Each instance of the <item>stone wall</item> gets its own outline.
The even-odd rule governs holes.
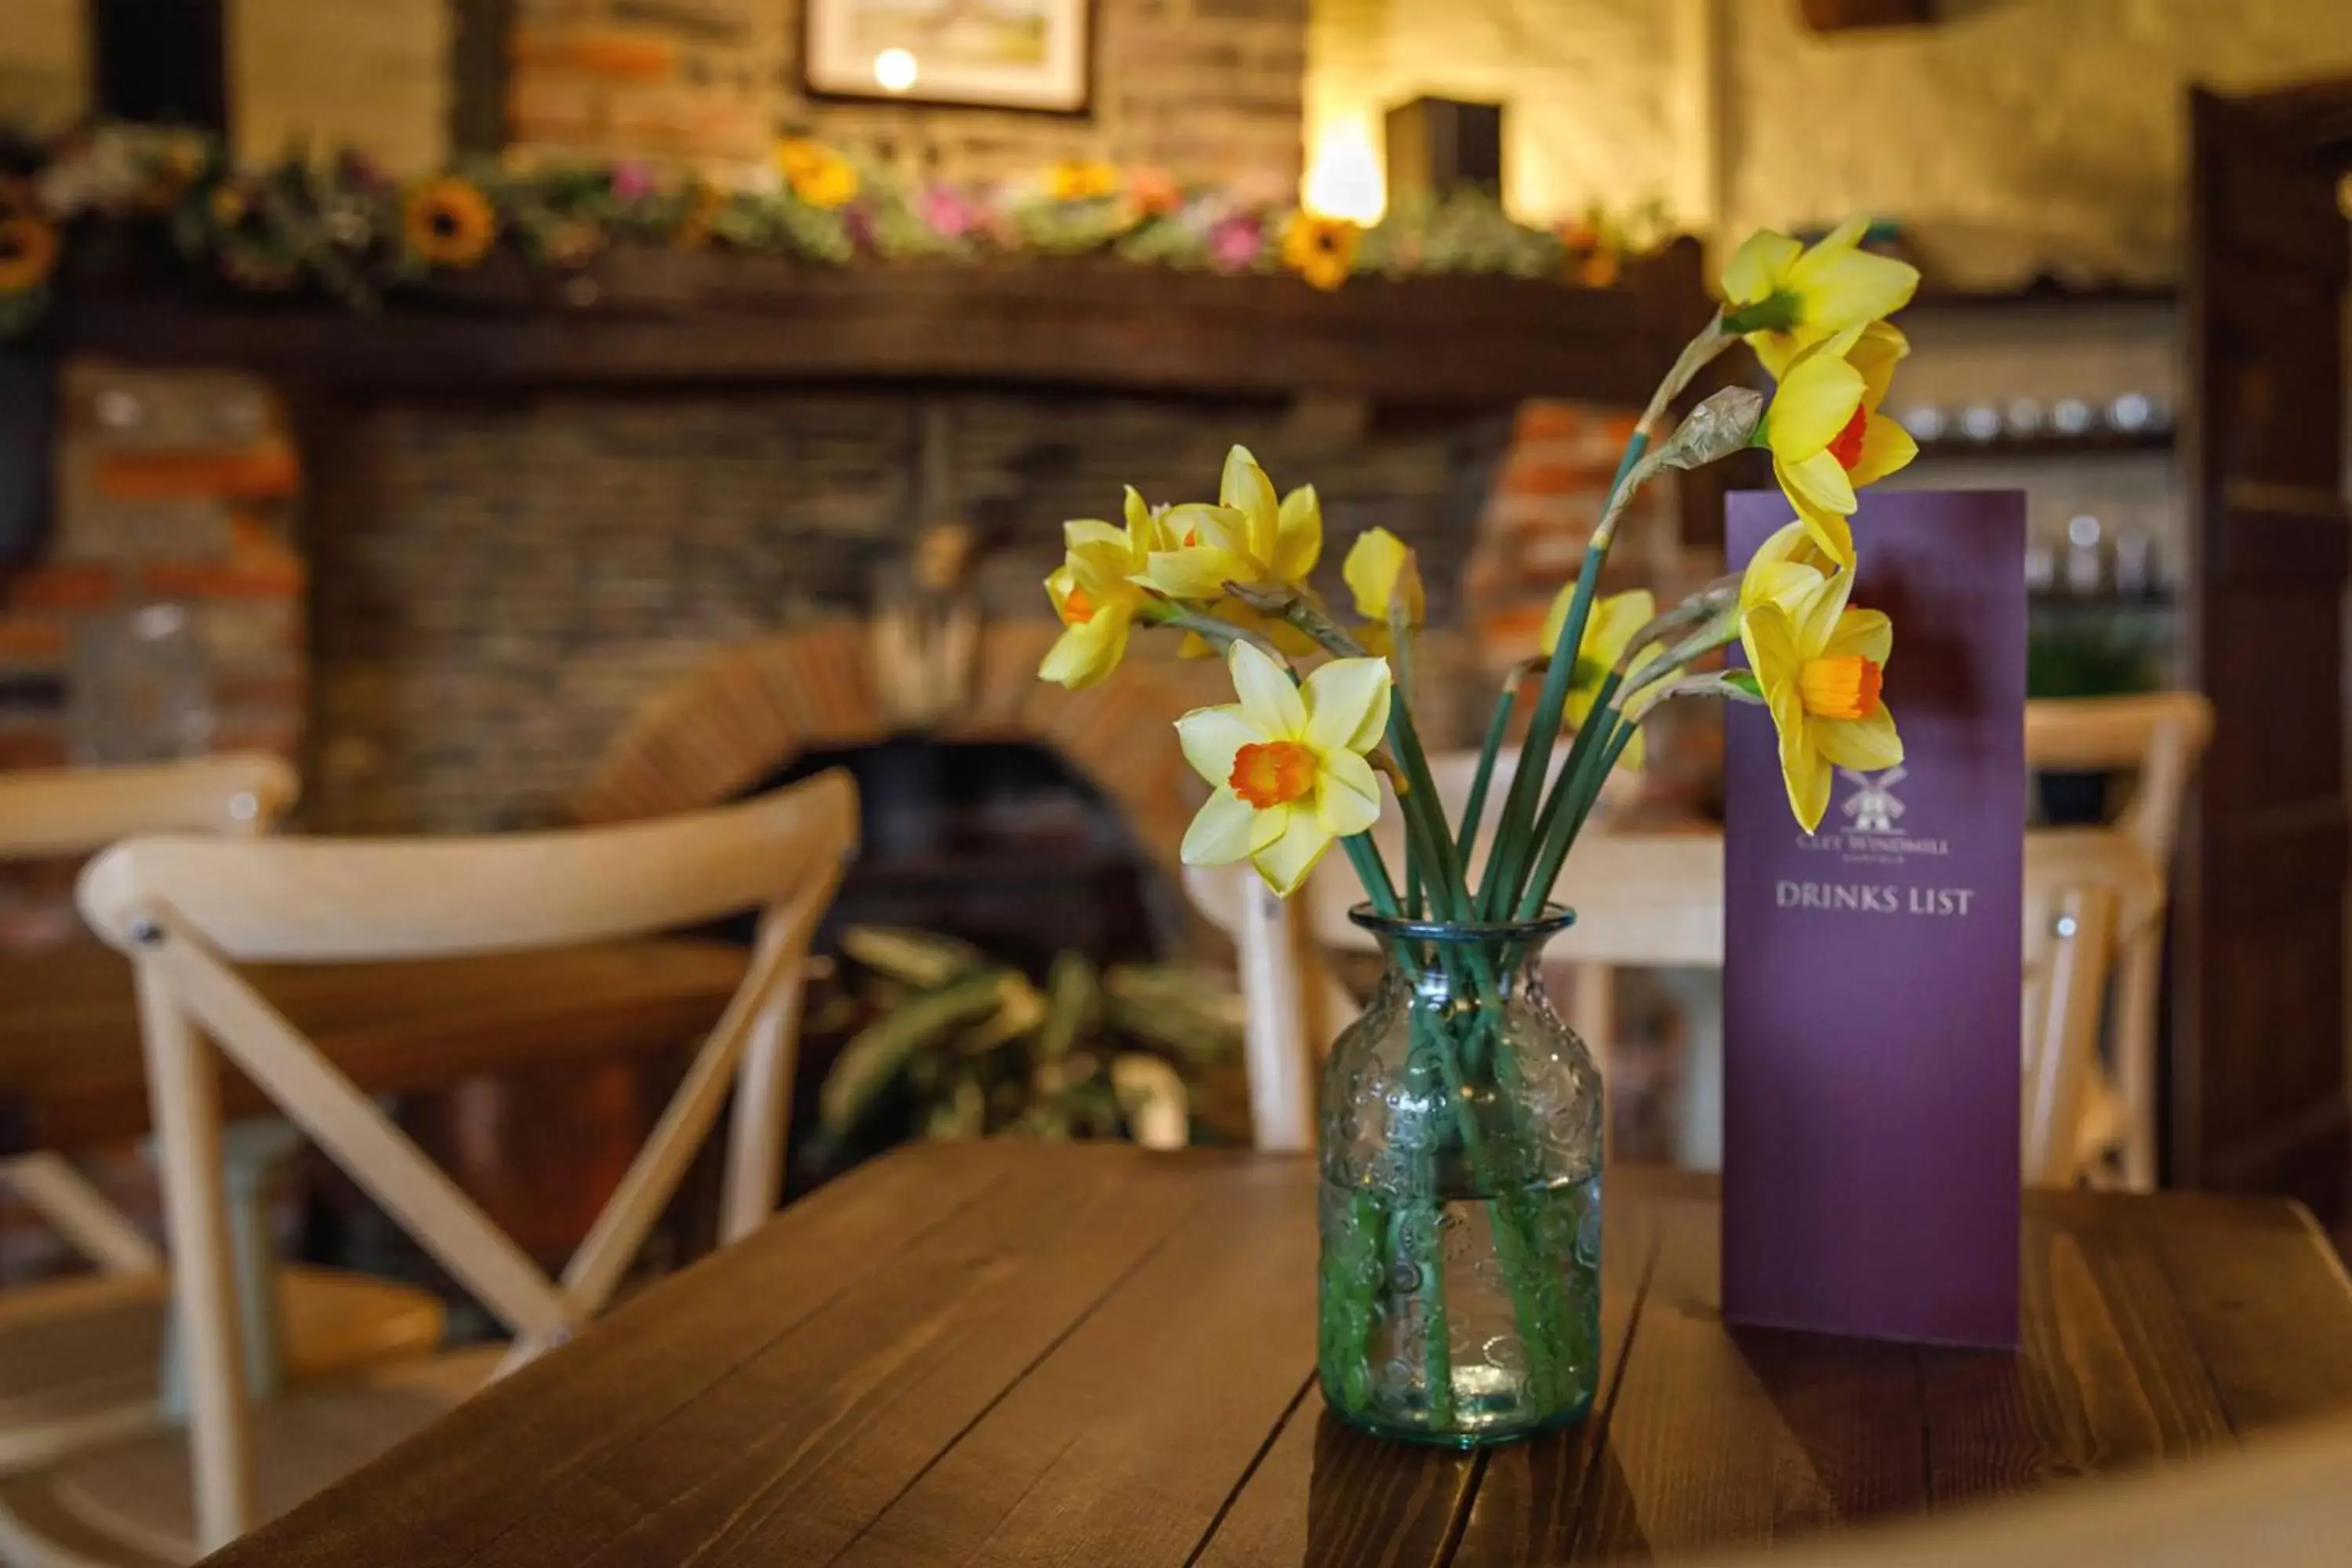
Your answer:
[[[812,102],[801,90],[802,11],[795,0],[702,0],[649,7],[622,0],[520,0],[510,91],[510,128],[518,146],[559,153],[672,157],[707,164],[762,163],[779,128],[803,132],[867,153],[958,176],[985,177],[1029,171],[1055,159],[1106,158],[1203,178],[1265,177],[1286,183],[1297,175],[1307,0],[1100,0],[1095,6],[1095,99],[1091,115],[1076,117],[845,101]]]
[[[899,568],[928,512],[912,477],[924,471],[925,400],[901,395],[774,392],[652,397],[564,395],[521,401],[386,405],[364,410],[313,446],[310,534],[316,568],[316,736],[302,820],[314,830],[481,829],[546,818],[586,783],[600,754],[643,704],[728,644],[865,611],[878,577]],[[1039,580],[1057,558],[1064,518],[1117,515],[1123,481],[1156,500],[1211,498],[1226,443],[1249,441],[1279,485],[1318,483],[1333,546],[1321,570],[1335,595],[1340,544],[1366,527],[1383,524],[1423,549],[1438,620],[1448,621],[1503,422],[1435,432],[1322,432],[1264,406],[969,394],[929,404],[943,414],[946,503],[1001,540],[977,578],[992,613],[1034,618],[1045,613]]]

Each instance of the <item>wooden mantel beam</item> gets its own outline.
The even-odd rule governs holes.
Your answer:
[[[1158,395],[1274,397],[1333,395],[1410,406],[1498,406],[1538,395],[1638,405],[1707,311],[1696,244],[1686,241],[1628,268],[1624,282],[1605,291],[1492,275],[1360,279],[1327,294],[1286,276],[1230,277],[1076,259],[992,267],[895,264],[827,269],[721,254],[616,250],[555,289],[485,275],[428,300],[396,301],[372,316],[325,306],[189,300],[152,286],[68,289],[51,330],[59,345],[152,364],[233,365],[322,390],[405,392],[500,387],[940,382]]]

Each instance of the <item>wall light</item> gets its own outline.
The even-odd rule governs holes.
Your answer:
[[[891,92],[904,92],[914,85],[919,73],[916,57],[904,47],[891,47],[879,52],[873,60],[873,78],[881,88]]]
[[[1384,179],[1379,157],[1361,125],[1349,121],[1328,125],[1318,140],[1317,152],[1302,189],[1302,205],[1315,214],[1370,225],[1378,221],[1386,205]]]

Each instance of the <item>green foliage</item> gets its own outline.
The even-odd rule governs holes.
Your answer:
[[[1057,955],[1042,987],[958,939],[903,929],[859,926],[843,933],[845,987],[814,1023],[855,1029],[824,1082],[812,1164],[828,1170],[900,1139],[1024,1136],[1059,1142],[1076,1137],[1129,1137],[1158,1146],[1181,1143],[1189,1135],[1194,1086],[1203,1069],[1237,1058],[1241,1042],[1240,1001],[1223,977],[1163,965],[1119,965],[1104,973],[1076,952]]]

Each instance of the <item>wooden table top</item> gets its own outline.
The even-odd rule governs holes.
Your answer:
[[[738,946],[711,941],[667,939],[402,963],[252,966],[243,972],[362,1089],[374,1094],[444,1086],[469,1075],[527,1062],[677,1048],[691,1044],[713,1025],[744,974],[749,953]],[[0,1155],[36,1147],[68,1150],[139,1137],[148,1130],[149,1107],[131,972],[123,956],[95,942],[0,963]],[[267,1101],[233,1068],[223,1075],[224,1110],[233,1115],[261,1110]]]
[[[1470,1455],[1378,1443],[1325,1416],[1314,1385],[1315,1172],[1307,1161],[993,1143],[918,1146],[873,1163],[789,1210],[751,1238],[648,1290],[596,1327],[215,1560],[257,1568],[536,1568],[858,1564],[1482,1564],[1573,1563],[1769,1541],[2231,1447],[2245,1433],[2352,1406],[2352,1286],[2303,1212],[2280,1201],[2045,1194],[2027,1197],[2023,1353],[1965,1352],[1725,1328],[1715,1307],[1719,1204],[1713,1180],[1629,1167],[1610,1173],[1602,1398],[1581,1428]]]

